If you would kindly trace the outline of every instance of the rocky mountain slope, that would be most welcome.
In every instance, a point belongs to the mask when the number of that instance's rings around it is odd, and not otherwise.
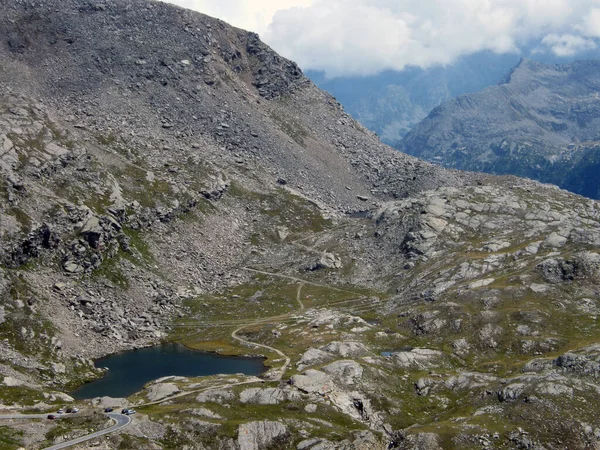
[[[600,187],[597,175],[600,159],[598,109],[599,61],[583,61],[561,66],[549,66],[524,59],[500,85],[488,88],[478,93],[465,95],[444,104],[435,110],[406,136],[398,148],[403,151],[449,167],[499,174],[511,174],[528,177],[557,185],[573,192],[593,198],[600,198]]]
[[[481,52],[462,57],[453,63],[445,66],[437,66],[426,69],[408,67],[401,71],[387,71],[373,76],[326,78],[322,72],[314,71],[307,71],[307,75],[321,88],[332,94],[344,107],[346,111],[369,129],[375,132],[383,142],[391,146],[397,146],[408,132],[422,121],[435,107],[460,95],[477,92],[487,87],[497,84],[519,60],[519,56],[515,54],[502,55],[489,52]]]
[[[0,0],[0,175],[0,410],[48,412],[68,403],[70,389],[103,373],[91,361],[102,355],[164,341],[180,342],[192,348],[225,354],[264,354],[268,369],[262,377],[226,376],[158,379],[128,399],[97,399],[77,404],[90,413],[79,421],[0,421],[0,443],[8,448],[42,448],[104,426],[92,412],[103,406],[138,406],[133,423],[118,434],[90,442],[93,448],[257,450],[271,448],[326,449],[441,448],[592,448],[600,442],[597,396],[600,211],[598,203],[529,180],[456,172],[423,162],[390,149],[348,116],[333,98],[316,88],[292,62],[282,59],[251,34],[205,16],[165,4],[138,0],[50,0],[31,2]]]

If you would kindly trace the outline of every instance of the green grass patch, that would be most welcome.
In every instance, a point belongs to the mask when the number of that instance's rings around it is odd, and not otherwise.
[[[120,251],[116,256],[103,260],[99,268],[92,272],[92,278],[103,278],[122,289],[128,290],[130,286],[130,281],[122,269],[120,262],[120,258],[124,256],[123,252]]]
[[[12,429],[6,426],[0,426],[0,449],[5,450],[15,450],[22,447],[22,439],[24,432]]]

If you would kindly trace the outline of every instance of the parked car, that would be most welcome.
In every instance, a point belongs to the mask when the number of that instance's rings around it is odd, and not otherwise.
[[[53,414],[50,414],[46,417],[50,420],[54,420],[57,419],[57,416]]]
[[[128,410],[127,408],[123,408],[121,411],[121,414],[126,414]]]
[[[59,414],[63,414],[64,413],[64,409],[60,408],[62,409],[58,409],[57,413]]]
[[[73,409],[72,407],[71,413],[78,413],[79,411],[79,409],[75,407]]]
[[[104,409],[105,414],[106,413],[109,413],[114,411],[114,409],[110,407],[108,407]]]
[[[66,413],[71,413],[73,412],[73,408],[70,408],[70,407],[66,409]]]
[[[129,415],[135,414],[136,412],[135,410],[131,409],[123,409],[122,412],[122,414]]]

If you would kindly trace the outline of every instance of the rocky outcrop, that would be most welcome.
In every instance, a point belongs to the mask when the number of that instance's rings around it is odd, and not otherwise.
[[[322,368],[323,371],[328,374],[339,383],[343,385],[353,385],[359,382],[363,374],[363,367],[355,361],[351,360],[341,360],[327,365]]]
[[[146,394],[146,398],[151,402],[163,399],[170,396],[180,391],[177,385],[173,383],[159,383],[151,386],[147,389]]]
[[[301,374],[292,376],[290,380],[291,385],[304,392],[309,394],[316,393],[322,395],[328,394],[334,390],[335,386],[333,380],[328,375],[323,372],[311,369],[310,369]]]
[[[240,393],[240,402],[245,403],[265,405],[274,405],[286,401],[292,401],[297,400],[301,397],[297,392],[289,389],[273,388],[251,388],[245,390]]]
[[[429,349],[421,349],[417,348],[406,352],[397,352],[390,354],[395,364],[402,368],[425,369],[437,367],[442,364],[444,355],[440,351]]]
[[[204,402],[223,404],[234,399],[235,395],[230,390],[218,389],[203,392],[196,397],[196,401],[200,403],[206,403]]]
[[[251,422],[240,425],[238,429],[238,434],[237,443],[240,450],[262,450],[271,446],[276,442],[280,445],[284,444],[287,431],[287,427],[283,424],[279,422],[267,421],[258,421],[256,422]]]
[[[345,114],[338,104],[250,34],[216,20],[159,2],[59,0],[7,1],[0,17],[0,355],[0,404],[13,408],[21,397],[46,411],[67,399],[58,391],[101,375],[91,360],[105,354],[173,339],[211,350],[267,355],[270,369],[262,378],[219,375],[205,379],[163,378],[136,395],[167,404],[165,415],[140,415],[131,426],[131,437],[110,437],[112,446],[248,448],[378,448],[414,441],[414,445],[437,446],[429,433],[441,427],[439,445],[508,447],[530,435],[532,442],[543,441],[550,447],[590,448],[595,440],[594,405],[600,404],[594,336],[599,335],[598,260],[600,209],[597,203],[533,181],[449,172],[390,150]],[[322,270],[305,270],[322,262]]]

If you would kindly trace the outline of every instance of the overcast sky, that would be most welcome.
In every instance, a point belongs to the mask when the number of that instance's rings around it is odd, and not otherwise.
[[[236,26],[258,32],[262,39],[283,55],[298,62],[303,69],[324,70],[328,76],[374,74],[386,69],[400,70],[409,65],[428,67],[438,64],[448,64],[460,56],[483,50],[518,53],[523,44],[537,43],[539,52],[551,52],[559,56],[573,56],[580,52],[596,48],[600,32],[600,0],[245,0],[169,0],[170,2],[220,18]]]

